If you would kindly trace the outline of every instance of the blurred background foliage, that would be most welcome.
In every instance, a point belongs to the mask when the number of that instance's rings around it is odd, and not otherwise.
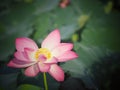
[[[60,7],[60,3],[65,0],[0,0],[0,90],[39,90],[43,90],[44,86],[42,76],[41,74],[33,78],[25,77],[21,70],[22,69],[18,69],[7,67],[6,65],[10,60],[13,56],[15,49],[15,39],[18,37],[28,37],[36,41],[40,47],[42,41],[48,34],[48,33],[57,28],[60,30],[61,34],[62,41],[70,42],[74,43],[74,50],[78,53],[79,57],[75,60],[63,63],[60,63],[61,67],[64,69],[66,77],[64,82],[58,82],[54,80],[51,76],[47,75],[49,90],[118,90],[120,89],[119,85],[120,81],[120,0],[70,0],[69,4],[67,4],[65,8]]]

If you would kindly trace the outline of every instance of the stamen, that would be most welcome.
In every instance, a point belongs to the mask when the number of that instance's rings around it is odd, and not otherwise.
[[[51,58],[51,54],[49,50],[46,48],[41,48],[37,50],[35,54],[35,58],[38,60],[40,55],[44,55],[47,59],[50,59]]]

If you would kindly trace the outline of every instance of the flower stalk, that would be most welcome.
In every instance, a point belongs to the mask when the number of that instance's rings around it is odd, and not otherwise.
[[[47,73],[43,72],[44,84],[45,90],[48,90],[48,87],[46,74]]]

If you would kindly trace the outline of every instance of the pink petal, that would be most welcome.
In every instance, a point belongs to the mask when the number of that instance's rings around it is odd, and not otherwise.
[[[24,48],[30,48],[36,50],[38,49],[38,47],[34,41],[32,39],[26,38],[22,37],[24,38],[17,38],[16,41],[16,49],[19,51],[24,51]]]
[[[44,48],[48,48],[50,50],[57,46],[60,42],[60,33],[58,29],[57,29],[53,31],[52,31],[45,39],[42,43],[41,47]]]
[[[25,56],[23,52],[18,51],[14,53],[15,58],[16,58],[23,61],[28,61],[28,60]]]
[[[52,52],[53,56],[58,57],[65,53],[66,51],[70,51],[73,47],[73,44],[71,43],[64,43],[57,46],[57,47],[52,50]]]
[[[30,61],[36,61],[35,56],[35,51],[32,49],[28,48],[24,48],[24,56]]]
[[[71,60],[77,58],[78,56],[75,52],[71,51],[68,51],[66,52],[60,56],[58,57],[58,61],[61,62],[63,62]]]
[[[48,60],[47,60],[43,63],[50,64],[54,64],[58,62],[57,58],[53,57],[52,59]]]
[[[56,64],[52,64],[54,65],[51,65],[49,72],[50,75],[58,81],[64,81],[64,71]]]
[[[35,76],[40,72],[38,67],[36,63],[35,65],[33,65],[27,68],[24,73],[26,76],[33,77]]]
[[[38,65],[41,72],[48,72],[49,68],[50,70],[50,65],[41,63],[40,61],[38,64]]]
[[[24,68],[32,65],[36,63],[37,62],[26,62],[19,60],[15,58],[14,59],[10,61],[7,65],[11,67],[20,68]]]

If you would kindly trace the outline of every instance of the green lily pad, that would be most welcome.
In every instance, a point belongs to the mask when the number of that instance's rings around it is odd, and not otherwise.
[[[21,85],[16,89],[19,90],[43,90],[43,89],[37,86],[26,84],[22,85]]]
[[[63,8],[58,7],[46,13],[44,13],[38,17],[36,21],[35,22],[35,35],[34,33],[33,38],[38,39],[36,40],[41,41],[41,38],[45,37],[45,35],[46,35],[51,31],[57,28],[58,29],[60,30],[61,34],[61,38],[63,39],[67,39],[71,38],[72,34],[76,32],[79,28],[80,26],[78,24],[78,18],[80,15],[80,14],[75,12],[74,9],[73,5],[71,5],[67,7],[63,9]]]
[[[120,13],[112,13],[114,14],[105,15],[101,15],[101,17],[97,18],[99,17],[92,17],[86,27],[83,31],[81,37],[82,35],[82,41],[81,43],[85,45],[91,45],[103,47],[107,48],[113,51],[118,52],[120,51],[120,37],[119,33],[120,34],[119,26],[118,22],[119,24],[119,20],[118,18],[120,17]]]

